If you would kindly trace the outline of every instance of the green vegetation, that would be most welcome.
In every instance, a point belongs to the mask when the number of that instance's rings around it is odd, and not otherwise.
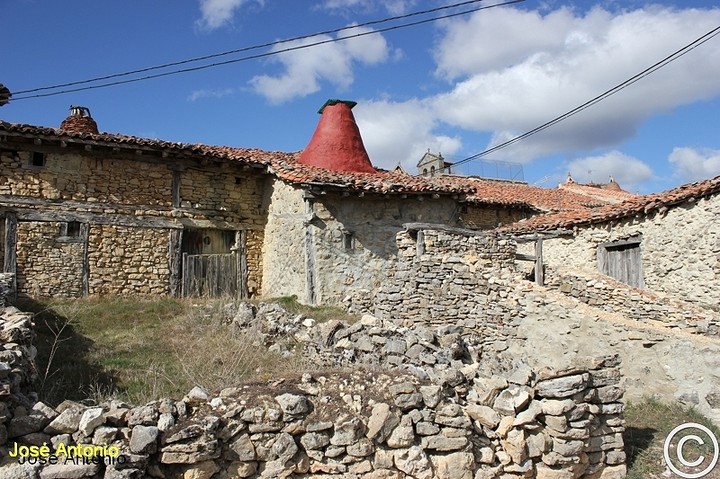
[[[665,439],[674,427],[690,422],[699,423],[709,428],[720,439],[720,429],[695,410],[676,402],[670,403],[665,403],[652,398],[646,398],[641,401],[628,403],[625,410],[626,430],[624,437],[627,457],[628,471],[627,479],[646,479],[658,476],[666,470],[663,461],[663,447]],[[708,457],[712,456],[712,450],[707,449],[691,448],[692,443],[688,443],[685,459],[694,460],[700,453]],[[713,474],[706,476],[708,479],[720,477]]]
[[[311,317],[320,323],[331,319],[343,320],[349,323],[353,323],[358,320],[357,316],[349,314],[340,308],[331,306],[310,306],[299,303],[296,295],[279,297],[268,300],[270,302],[277,303],[287,311],[293,314],[300,314]]]
[[[280,372],[301,370],[300,359],[283,357],[270,353],[251,331],[240,331],[227,325],[226,301],[195,301],[166,298],[144,299],[104,298],[98,299],[27,301],[17,305],[23,310],[35,313],[38,353],[39,392],[41,399],[54,405],[65,399],[103,399],[112,397],[138,404],[166,396],[181,398],[196,384],[214,391],[251,378],[264,378]],[[299,304],[298,308],[309,315],[314,309]]]

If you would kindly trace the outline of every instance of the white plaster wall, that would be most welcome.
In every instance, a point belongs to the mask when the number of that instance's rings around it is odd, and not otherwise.
[[[268,217],[265,229],[263,249],[263,260],[262,291],[264,297],[272,297],[296,295],[300,301],[305,301],[306,291],[305,253],[304,242],[305,233],[303,223],[306,217],[302,195],[302,190],[288,185],[277,180],[272,183],[271,199],[268,208]]]
[[[642,234],[641,251],[646,289],[669,294],[708,307],[717,308],[720,304],[720,195],[671,208],[667,212],[593,225],[578,229],[573,238],[545,240],[543,246],[543,258],[550,267],[566,266],[574,268],[597,271],[596,250],[600,243],[624,239],[638,234]]]

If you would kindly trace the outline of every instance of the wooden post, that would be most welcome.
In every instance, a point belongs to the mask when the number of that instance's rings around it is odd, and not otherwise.
[[[236,232],[236,238],[235,249],[237,264],[237,293],[240,299],[249,299],[248,280],[247,245],[247,230],[241,230]]]
[[[187,267],[187,259],[188,253],[182,253],[182,269],[183,273],[181,293],[182,297],[187,297],[189,293],[189,286],[188,282],[189,280],[190,274]]]
[[[87,223],[81,223],[80,228],[80,235],[83,245],[82,274],[82,296],[86,298],[89,294],[89,235],[90,225]]]
[[[7,212],[5,219],[5,229],[4,248],[5,254],[4,259],[3,272],[13,274],[13,280],[11,285],[15,298],[17,295],[17,218],[14,212]]]
[[[176,208],[180,207],[181,201],[181,178],[182,172],[176,169],[172,171],[172,182],[171,186],[172,192],[172,207]]]
[[[168,262],[170,274],[169,281],[169,286],[170,294],[176,297],[180,296],[182,293],[181,289],[182,259],[182,240],[183,230],[179,229],[171,229],[169,233],[169,243]]]
[[[543,239],[539,238],[535,242],[535,271],[534,269],[536,283],[541,286],[544,286],[544,275],[542,249]]]
[[[305,232],[304,239],[305,243],[306,279],[306,299],[308,304],[312,305],[316,305],[315,262],[315,258],[312,225],[310,220],[306,220],[304,226]],[[305,198],[305,211],[307,218],[312,218],[314,211],[314,207],[311,199]]]

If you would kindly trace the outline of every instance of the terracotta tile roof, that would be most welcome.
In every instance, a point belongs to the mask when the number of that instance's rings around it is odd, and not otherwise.
[[[583,210],[607,205],[608,201],[603,201],[567,190],[543,188],[522,183],[481,179],[468,177],[454,176],[443,176],[438,179],[449,184],[460,184],[472,188],[473,192],[466,197],[466,201],[470,203],[525,207],[529,207],[537,210],[546,212],[576,210]]]
[[[617,182],[612,181],[606,184],[582,184],[571,181],[559,184],[558,188],[574,192],[575,193],[587,196],[594,199],[614,204],[620,203],[637,197],[638,195],[631,193],[621,189]]]
[[[271,166],[271,171],[279,178],[290,183],[302,185],[311,185],[340,188],[347,188],[352,190],[379,193],[426,193],[449,194],[471,194],[473,189],[468,186],[461,184],[447,184],[439,178],[434,178],[413,176],[398,170],[388,171],[378,170],[374,173],[348,172],[335,171],[290,161],[275,161]]]
[[[664,192],[636,197],[618,204],[605,206],[594,210],[582,210],[561,212],[553,214],[538,216],[499,228],[500,232],[520,233],[545,230],[569,228],[610,221],[630,217],[638,214],[645,215],[658,211],[664,211],[675,205],[720,193],[720,176],[708,180],[686,184]]]
[[[258,149],[211,146],[200,144],[181,143],[116,134],[104,133],[97,134],[79,131],[68,131],[59,129],[21,124],[16,124],[0,121],[0,135],[7,134],[30,138],[37,138],[55,141],[62,140],[100,146],[159,151],[165,151],[192,156],[212,159],[237,161],[250,164],[268,165],[274,161],[291,160],[297,155],[292,153],[278,152],[270,152]]]

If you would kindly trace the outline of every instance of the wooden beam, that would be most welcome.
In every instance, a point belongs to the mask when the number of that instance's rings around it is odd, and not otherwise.
[[[536,261],[536,257],[537,256],[520,253],[516,253],[515,258],[516,260],[521,261],[529,261],[534,262]]]
[[[168,263],[170,274],[169,280],[170,294],[176,297],[180,296],[182,294],[181,287],[182,273],[181,269],[182,265],[182,242],[183,230],[172,229],[169,233],[169,244]]]
[[[443,224],[421,223],[406,223],[402,226],[408,231],[436,230],[456,234],[467,236],[486,236],[487,232],[448,226]]]
[[[87,223],[81,223],[79,235],[83,244],[82,273],[82,296],[86,298],[89,294],[89,237],[90,225]]]
[[[544,286],[544,277],[543,254],[543,239],[538,239],[535,243],[535,258],[536,256],[535,265],[535,281],[539,286]]]
[[[247,251],[247,230],[236,231],[236,242],[235,246],[237,259],[237,291],[240,299],[249,299],[248,280],[249,274],[248,270]]]
[[[3,272],[7,273],[11,273],[14,275],[11,287],[12,287],[15,297],[17,293],[17,218],[15,214],[11,212],[7,212],[5,218],[4,258]]]

